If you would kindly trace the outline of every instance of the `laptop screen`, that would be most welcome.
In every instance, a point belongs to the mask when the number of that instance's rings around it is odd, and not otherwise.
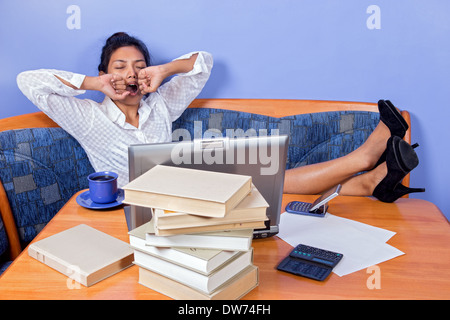
[[[129,177],[131,181],[152,168],[158,164],[245,175],[252,176],[252,181],[268,203],[266,228],[254,230],[254,238],[259,238],[272,236],[278,233],[278,226],[280,218],[288,144],[288,136],[281,135],[279,136],[263,136],[255,137],[203,139],[188,141],[133,145],[129,147]],[[131,205],[130,216],[131,228],[135,228],[151,220],[151,209]]]

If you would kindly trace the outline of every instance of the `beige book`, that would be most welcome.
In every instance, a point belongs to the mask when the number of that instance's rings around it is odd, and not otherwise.
[[[183,266],[164,260],[137,250],[134,251],[134,263],[137,265],[158,273],[197,290],[207,293],[211,293],[224,283],[252,264],[253,256],[253,250],[240,252],[226,263],[211,273],[206,275],[183,267]]]
[[[123,203],[139,206],[177,211],[193,214],[209,216],[222,217],[229,211],[235,207],[251,191],[251,176],[240,175],[168,166],[157,165],[123,187],[125,195]]]
[[[265,228],[264,221],[253,221],[251,222],[235,223],[231,223],[216,225],[198,227],[194,227],[171,229],[163,229],[155,228],[155,234],[158,236],[163,236],[165,237],[174,235],[189,234],[194,234],[208,232],[223,231],[227,231],[247,229],[260,229]]]
[[[141,267],[139,269],[139,283],[153,290],[177,300],[236,300],[241,298],[258,286],[259,281],[258,274],[258,267],[251,265],[242,271],[211,293],[209,294],[194,289],[188,286],[149,270]]]
[[[255,186],[253,186],[250,193],[233,209],[223,217],[208,217],[160,209],[155,209],[154,212],[155,225],[157,229],[161,230],[208,226],[240,223],[249,222],[263,221],[267,220],[266,210],[269,205]]]
[[[130,231],[129,236],[130,244],[133,248],[168,261],[178,264],[195,271],[205,274],[211,273],[239,253],[239,251],[230,251],[215,249],[187,248],[171,247],[158,247],[146,245],[146,224],[145,224]]]
[[[201,248],[225,250],[238,251],[248,251],[251,247],[253,236],[253,229],[241,229],[221,231],[196,233],[192,234],[182,234],[166,236],[159,236],[155,234],[153,219],[147,225],[146,241],[146,245],[161,247],[168,247]]]
[[[28,254],[32,257],[54,269],[62,273],[85,286],[90,286],[132,265],[133,259],[133,250],[127,243],[95,229],[86,225],[81,224],[31,244],[28,249]]]

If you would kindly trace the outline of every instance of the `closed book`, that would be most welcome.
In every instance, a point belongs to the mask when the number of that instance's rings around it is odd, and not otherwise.
[[[127,243],[86,225],[81,224],[31,244],[28,249],[28,254],[32,257],[54,269],[62,273],[85,286],[90,286],[132,265],[133,259],[133,250]]]
[[[222,217],[229,211],[235,207],[251,191],[251,176],[224,173],[177,167],[157,165],[123,187],[124,191],[124,203],[139,206],[163,209],[207,216]]]
[[[146,234],[146,245],[161,247],[175,247],[194,248],[215,249],[237,251],[248,251],[251,247],[253,236],[253,229],[239,229],[226,231],[208,232],[189,234],[182,234],[166,236],[160,236],[156,235],[152,219],[147,225]]]
[[[240,251],[229,251],[213,249],[166,247],[158,247],[146,245],[145,235],[147,226],[146,224],[134,229],[129,232],[130,245],[134,248],[143,252],[180,265],[203,274],[209,274],[235,256]]]
[[[160,209],[155,209],[154,212],[155,225],[158,230],[180,229],[184,228],[203,227],[228,224],[232,224],[248,222],[267,221],[266,210],[269,205],[255,186],[253,186],[250,193],[233,209],[228,212],[224,217],[208,217],[190,214],[183,212],[178,212]]]
[[[261,229],[265,227],[264,221],[253,221],[249,222],[245,222],[239,223],[240,222],[224,224],[207,226],[197,227],[179,228],[175,229],[163,229],[155,228],[156,235],[161,236],[167,236],[183,234],[194,234],[203,232],[228,231],[246,229]]]
[[[220,286],[243,270],[247,267],[252,264],[253,254],[252,250],[241,252],[219,268],[213,272],[207,275],[199,273],[181,266],[137,250],[134,251],[134,263],[139,266],[160,274],[175,281],[205,293],[210,294]]]
[[[149,288],[174,299],[179,300],[236,300],[241,298],[259,285],[258,269],[255,265],[250,265],[209,294],[200,291],[144,268],[139,267],[139,283]]]

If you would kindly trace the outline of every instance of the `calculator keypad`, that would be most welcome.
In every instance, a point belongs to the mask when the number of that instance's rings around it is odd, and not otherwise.
[[[342,253],[338,253],[301,244],[298,244],[291,252],[277,267],[277,269],[283,271],[317,280],[322,281],[326,279],[333,269],[343,257]]]
[[[311,216],[320,217],[324,217],[326,213],[326,209],[325,211],[323,207],[321,207],[317,210],[311,211],[312,203],[297,201],[293,201],[289,203],[288,203],[286,207],[286,211],[293,214],[297,214]]]
[[[278,271],[279,270],[287,272],[309,278],[316,280],[321,281],[325,280],[333,269],[322,266],[314,264],[297,259],[293,259],[288,256],[282,261],[278,267]]]
[[[299,212],[309,212],[310,209],[312,205],[311,203],[303,202],[294,202],[291,206],[292,209]]]
[[[333,267],[342,259],[343,255],[339,253],[334,252],[301,244],[300,243],[289,255],[294,258],[298,258],[306,260],[313,261]]]

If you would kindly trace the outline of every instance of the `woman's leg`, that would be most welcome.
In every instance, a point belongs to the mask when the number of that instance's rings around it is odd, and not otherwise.
[[[380,121],[376,128],[363,145],[347,155],[336,159],[320,163],[309,165],[287,170],[285,176],[284,193],[311,194],[319,194],[338,184],[342,184],[341,195],[370,195],[369,191],[374,189],[377,184],[372,184],[381,181],[386,174],[387,170],[385,164],[379,166],[371,172],[356,176],[353,175],[362,171],[371,170],[378,160],[386,148],[386,143],[391,134],[389,129],[384,123]]]
[[[376,186],[383,180],[387,173],[387,169],[386,162],[384,162],[372,170],[360,175],[354,176],[345,181],[341,183],[342,188],[340,194],[340,195],[355,196],[371,196]]]

